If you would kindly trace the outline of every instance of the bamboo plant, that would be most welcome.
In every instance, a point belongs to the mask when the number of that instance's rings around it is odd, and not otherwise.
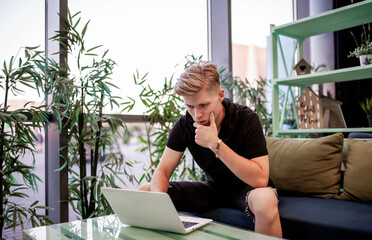
[[[233,101],[242,105],[246,105],[256,112],[266,135],[270,135],[272,132],[271,122],[272,122],[271,114],[269,113],[266,107],[267,102],[266,95],[267,80],[261,77],[257,80],[251,83],[246,79],[242,79],[238,77],[233,77],[229,77],[221,81],[222,85],[226,87],[232,94],[233,98]]]
[[[28,88],[28,92],[43,94],[42,87],[42,83],[33,77],[34,65],[31,63],[39,56],[40,52],[36,52],[32,53],[34,48],[26,48],[25,49],[25,57],[12,56],[8,63],[4,61],[2,71],[0,77],[0,86],[4,92],[0,104],[0,163],[1,167],[0,174],[0,184],[2,204],[0,206],[0,239],[3,234],[3,229],[13,228],[13,231],[19,225],[23,228],[26,221],[30,221],[33,227],[51,223],[50,219],[40,212],[48,208],[38,204],[39,201],[35,201],[28,206],[21,202],[29,197],[24,191],[31,189],[37,193],[38,185],[42,180],[34,173],[36,144],[37,138],[33,130],[37,128],[42,131],[48,122],[48,114],[44,111],[45,105],[35,106],[29,106],[29,102],[25,104],[23,108],[20,108],[10,111],[9,96],[20,96],[25,94],[24,88]],[[28,152],[31,156],[31,164],[29,165],[23,162],[23,159]],[[23,177],[23,183],[16,180],[16,175]]]
[[[145,136],[138,136],[138,142],[143,145],[136,150],[148,153],[149,163],[143,166],[143,173],[139,181],[140,182],[143,180],[150,181],[164,151],[169,134],[173,126],[178,119],[185,114],[186,109],[180,96],[176,95],[173,91],[174,85],[174,77],[165,78],[163,86],[159,89],[153,89],[148,83],[147,74],[140,76],[138,70],[133,76],[134,82],[141,90],[139,97],[146,109],[144,113],[149,118],[149,123],[146,123],[146,132]],[[195,164],[194,159],[187,159],[184,154],[179,165],[171,177],[172,180],[202,180],[204,174]],[[202,56],[198,57],[191,55],[187,55],[185,58],[184,69],[188,68],[194,62],[201,60]],[[136,104],[136,102],[133,98],[129,97],[129,100],[123,103],[123,111],[130,112]]]
[[[59,131],[67,131],[67,146],[60,151],[67,149],[66,163],[59,169],[67,167],[70,174],[69,179],[69,202],[75,212],[79,214],[83,219],[108,214],[112,212],[107,202],[101,196],[100,187],[104,186],[111,187],[118,187],[117,180],[125,185],[124,176],[131,181],[136,181],[131,172],[132,162],[124,160],[123,156],[116,144],[116,139],[120,139],[125,125],[123,121],[111,115],[104,114],[104,110],[107,106],[112,109],[120,98],[112,95],[111,89],[116,87],[111,78],[116,62],[108,57],[108,51],[103,51],[99,56],[98,52],[102,46],[87,47],[85,38],[88,27],[89,21],[81,27],[81,21],[80,12],[73,15],[68,11],[68,17],[63,20],[64,26],[63,30],[59,31],[51,39],[58,42],[64,48],[56,54],[66,57],[63,65],[45,57],[36,63],[38,67],[44,74],[42,78],[46,79],[47,93],[53,96],[49,108],[55,115],[59,123]]]

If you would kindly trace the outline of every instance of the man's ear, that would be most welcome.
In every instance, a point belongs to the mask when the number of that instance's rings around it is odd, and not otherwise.
[[[221,88],[218,93],[219,100],[222,102],[224,99],[224,90]]]

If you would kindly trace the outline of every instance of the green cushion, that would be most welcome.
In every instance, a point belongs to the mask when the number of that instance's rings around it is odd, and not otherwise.
[[[304,194],[308,196],[327,198],[337,197],[340,189],[342,156],[343,140],[344,138],[342,133],[337,133],[329,136],[313,139],[298,139],[278,138],[266,137],[269,155],[270,165],[270,178],[276,187],[280,190],[291,191]]]
[[[361,140],[348,139],[348,149],[347,156],[345,162],[345,167],[344,184],[343,186],[344,190],[341,195],[341,199],[346,200],[350,200],[368,203],[372,204],[372,142],[360,141]]]

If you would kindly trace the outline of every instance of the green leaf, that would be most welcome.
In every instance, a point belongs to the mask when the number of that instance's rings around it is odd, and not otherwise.
[[[58,172],[62,170],[67,166],[68,162],[66,160],[60,168],[54,170],[54,172]]]
[[[88,25],[90,21],[90,19],[85,25],[82,32],[82,38],[84,38],[86,32],[88,27]]]
[[[24,47],[28,50],[34,50],[40,47],[40,45],[33,47]]]
[[[87,50],[87,52],[90,52],[94,50],[103,46],[104,45],[100,45],[96,46]]]
[[[104,83],[102,83],[102,86],[105,92],[111,97],[111,91],[108,86]]]
[[[30,205],[30,209],[31,208],[38,204],[39,203],[38,199],[37,201],[35,201]]]
[[[9,74],[7,69],[6,62],[4,59],[3,66],[3,71],[5,75],[8,75]]]

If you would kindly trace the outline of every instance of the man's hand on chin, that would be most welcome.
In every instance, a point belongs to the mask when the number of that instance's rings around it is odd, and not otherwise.
[[[213,152],[216,147],[217,143],[219,139],[218,136],[218,132],[215,120],[214,114],[213,111],[210,115],[209,119],[210,125],[208,126],[201,125],[196,122],[192,125],[196,128],[195,133],[195,142],[199,145],[203,147],[211,149]]]

